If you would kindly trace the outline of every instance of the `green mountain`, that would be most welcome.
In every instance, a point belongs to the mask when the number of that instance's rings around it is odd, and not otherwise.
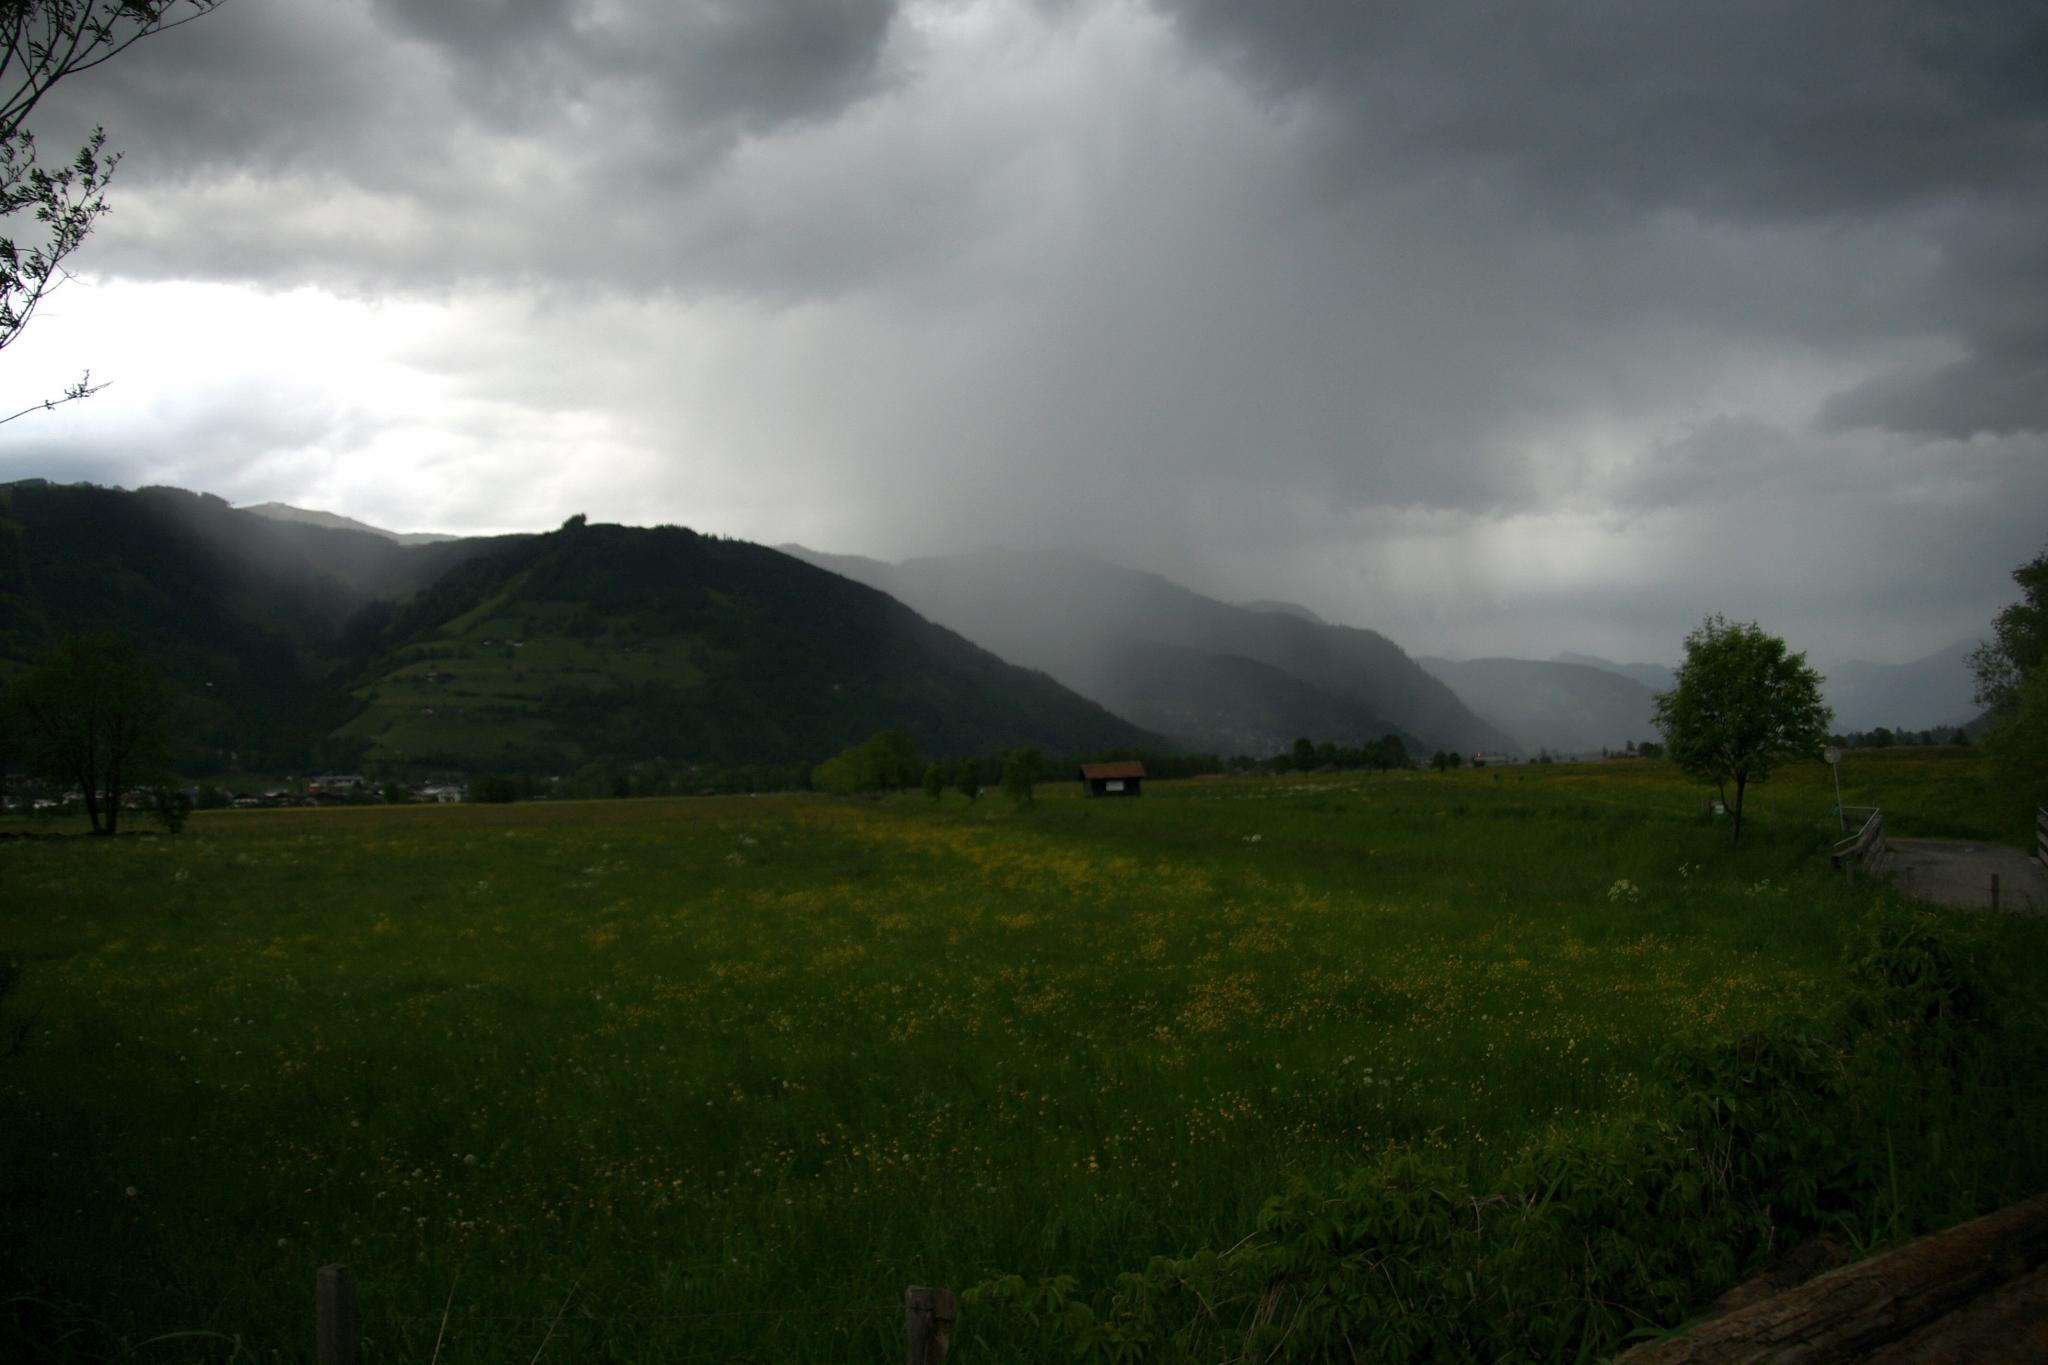
[[[1264,756],[1284,750],[1299,736],[1362,745],[1392,732],[1417,754],[1428,748],[1418,738],[1387,721],[1366,703],[1322,690],[1276,667],[1242,656],[1136,641],[1114,651],[1100,673],[1104,693],[1118,699],[1118,712],[1161,733],[1199,738],[1212,752]]]
[[[269,521],[236,511],[218,498],[163,487],[134,491],[31,480],[0,486],[0,678],[19,671],[64,635],[110,632],[127,638],[156,662],[177,697],[180,767],[196,776],[234,765],[270,770],[319,762],[332,696],[327,680],[348,622],[375,599],[409,593],[490,542],[476,541],[407,549],[375,535]]]
[[[363,745],[369,764],[481,765],[558,771],[596,757],[727,764],[775,763],[818,759],[883,729],[905,729],[927,754],[979,753],[1031,745],[1061,753],[1160,743],[1156,738],[1037,674],[1005,663],[878,592],[764,547],[668,527],[572,526],[471,560],[420,593],[385,624],[353,689],[361,709],[338,733]]]
[[[180,770],[197,777],[233,766],[263,770],[364,766],[373,772],[452,768],[563,772],[587,762],[743,765],[813,763],[882,729],[907,729],[927,753],[955,755],[1033,745],[1058,754],[1164,743],[1038,674],[1010,666],[880,594],[766,548],[682,530],[573,525],[553,534],[403,545],[380,533],[256,515],[209,496],[168,489],[123,490],[30,481],[0,487],[0,681],[67,634],[114,632],[156,661],[176,695]]]
[[[1195,749],[1268,754],[1284,750],[1297,736],[1348,744],[1371,743],[1392,730],[1420,740],[1418,748],[1519,751],[1516,740],[1477,715],[1390,640],[1374,631],[1325,623],[1288,604],[1229,605],[1149,574],[1072,553],[1003,551],[912,560],[896,564],[785,547],[819,565],[876,587],[1001,656],[1045,671],[1075,691]],[[1201,665],[1177,670],[1161,666],[1161,650],[1194,652],[1179,659]]]

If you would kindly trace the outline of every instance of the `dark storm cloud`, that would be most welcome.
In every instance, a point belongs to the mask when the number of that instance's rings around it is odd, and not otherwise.
[[[31,442],[96,472],[123,448],[136,475],[447,530],[553,524],[576,510],[893,557],[1056,535],[1234,598],[1285,597],[1428,650],[1664,657],[1707,609],[1756,616],[1874,658],[1936,649],[1997,606],[2008,568],[2037,548],[2047,422],[2048,143],[2041,22],[2022,6],[1232,3],[1215,0],[237,0],[65,88],[74,132],[101,120],[129,155],[87,256],[108,307],[29,390],[47,392],[104,359],[118,388],[40,428],[0,431],[0,454],[26,472]],[[172,421],[148,403],[149,355],[193,350],[183,309],[233,302]],[[259,370],[254,392],[298,394],[283,430],[259,417],[284,401],[212,386]],[[138,338],[116,374],[110,336]],[[64,335],[45,317],[30,349]]]
[[[1249,6],[1218,0],[1158,0],[1196,46],[1215,53],[1270,99],[1307,103],[1328,131],[1327,166],[1350,193],[1372,194],[1391,177],[1501,182],[1528,212],[1579,226],[1617,217],[1680,213],[1744,228],[1900,222],[1942,254],[1943,276],[1924,298],[1923,323],[1943,323],[1969,354],[1950,365],[1903,371],[1846,394],[1827,412],[1829,422],[1946,436],[2048,428],[2042,385],[2048,243],[2048,13],[2035,3],[1864,3],[1677,6],[1628,4],[1366,6],[1297,0]]]
[[[1356,5],[1300,0],[1246,6],[1226,0],[1159,0],[1196,43],[1218,49],[1275,95],[1314,94],[1376,164],[1390,158],[1430,172],[1499,170],[1529,193],[1583,211],[1612,206],[1669,207],[1743,219],[1861,213],[2003,190],[2027,175],[2048,115],[2048,25],[2038,5],[1911,0],[1675,6],[1626,3]]]
[[[103,266],[141,275],[324,281],[359,288],[491,278],[639,285],[683,278],[694,262],[708,279],[749,274],[743,236],[724,207],[696,202],[707,180],[745,139],[830,119],[889,85],[884,56],[896,18],[895,0],[704,0],[673,4],[605,4],[592,0],[373,0],[338,4],[234,4],[187,29],[155,38],[89,78],[61,87],[46,117],[60,142],[102,122],[126,154],[116,209],[96,243]]]
[[[639,82],[683,128],[687,121],[735,119],[747,127],[764,127],[829,114],[871,90],[878,58],[895,16],[895,0],[697,0],[693,3],[602,6],[577,0],[375,0],[375,11],[392,17],[398,29],[434,44],[444,60],[481,86],[509,89],[518,76],[552,68],[552,82],[577,95],[617,82]]]

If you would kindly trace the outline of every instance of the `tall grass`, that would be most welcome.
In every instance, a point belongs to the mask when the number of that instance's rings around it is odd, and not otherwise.
[[[0,951],[24,964],[4,1016],[27,1025],[22,1050],[0,1062],[0,1194],[10,1234],[0,1252],[0,1351],[22,1359],[278,1359],[303,1355],[314,1267],[342,1260],[359,1276],[367,1359],[427,1358],[452,1362],[533,1356],[559,1309],[547,1358],[870,1360],[893,1349],[905,1283],[968,1284],[1001,1274],[1101,1282],[1152,1257],[1232,1246],[1290,1182],[1335,1182],[1396,1152],[1418,1152],[1483,1182],[1515,1166],[1532,1143],[1642,1110],[1657,1054],[1672,1038],[1760,1032],[1849,997],[1843,946],[1885,892],[1829,875],[1826,770],[1762,788],[1740,852],[1669,770],[1643,765],[1161,784],[1138,801],[1080,801],[1048,788],[1037,806],[784,798],[227,813],[197,817],[181,838],[15,840],[0,848]],[[1985,951],[2038,994],[2047,957],[2037,922],[1985,921]],[[2034,1178],[2027,1155],[1997,1150],[1968,1156],[1978,1203]],[[973,1337],[974,1359],[1027,1358],[1032,1346],[991,1316]],[[1969,824],[1928,779],[1915,818]]]

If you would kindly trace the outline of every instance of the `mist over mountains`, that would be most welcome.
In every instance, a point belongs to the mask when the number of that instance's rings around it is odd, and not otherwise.
[[[121,490],[30,481],[0,486],[0,679],[68,634],[120,633],[156,662],[175,694],[180,768],[192,776],[234,768],[275,770],[365,765],[376,771],[499,770],[562,774],[589,763],[748,766],[811,764],[882,729],[905,729],[929,754],[981,754],[1031,745],[1059,754],[1163,746],[1165,741],[1031,671],[1010,665],[875,591],[763,547],[672,528],[566,525],[555,533],[401,544],[383,534],[252,514],[214,497],[170,489]]]
[[[1458,661],[1427,657],[1418,661],[1476,711],[1515,736],[1528,751],[1572,756],[1624,750],[1629,744],[1659,737],[1653,721],[1655,692],[1641,680],[1587,664],[1492,658]]]
[[[1297,736],[1352,745],[1397,732],[1418,748],[1520,752],[1516,738],[1482,718],[1386,637],[1370,630],[1322,623],[1300,609],[1269,604],[1234,606],[1196,593],[1160,577],[1071,552],[1007,550],[915,559],[896,564],[784,545],[785,551],[870,584],[1007,659],[1044,671],[1085,697],[1194,749],[1258,755],[1284,750]]]
[[[188,764],[280,768],[312,764],[558,771],[586,763],[812,763],[883,728],[905,728],[931,754],[987,753],[1027,744],[1060,754],[1157,747],[1262,758],[1300,738],[1363,746],[1391,733],[1413,751],[1589,754],[1654,737],[1653,694],[1672,682],[1668,668],[1564,653],[1553,660],[1412,658],[1386,636],[1273,600],[1230,605],[1153,575],[1070,552],[1001,550],[890,563],[787,546],[778,550],[675,528],[568,525],[550,534],[467,538],[393,532],[281,503],[236,510],[217,497],[166,488],[123,490],[31,480],[0,487],[0,679],[66,634],[116,631],[154,657],[179,694]],[[1972,715],[1966,643],[1906,665],[1842,664],[1827,672],[1838,730],[1942,727]]]
[[[1823,697],[1834,713],[1835,733],[1865,732],[1881,727],[1916,731],[1971,724],[1983,709],[1974,700],[1975,681],[1967,660],[1977,641],[1964,639],[1932,654],[1895,665],[1852,660],[1816,666],[1824,677]],[[1618,664],[1589,654],[1559,653],[1556,662],[1586,666],[1633,680],[1653,694],[1673,687],[1676,673],[1668,666],[1648,663]]]

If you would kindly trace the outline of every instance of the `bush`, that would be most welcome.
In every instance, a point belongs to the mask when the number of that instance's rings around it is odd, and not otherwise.
[[[160,785],[151,790],[151,810],[167,833],[174,835],[181,833],[194,806],[193,797],[183,789]]]
[[[1160,1258],[1090,1294],[1071,1277],[994,1276],[963,1296],[1006,1320],[1005,1335],[1039,1336],[1041,1356],[1097,1361],[1254,1359],[1268,1361],[1589,1358],[1676,1324],[1785,1246],[1827,1229],[1866,1249],[1970,1216],[2025,1189],[1968,1191],[1964,1173],[1944,1153],[1944,1133],[2010,1122],[2010,1114],[1980,1115],[1985,1090],[2030,1084],[2040,1048],[1973,1047],[1992,1038],[2000,991],[1978,966],[1969,932],[1933,915],[1884,912],[1857,928],[1846,952],[1851,988],[1825,1015],[1765,1034],[1686,1040],[1666,1050],[1640,1107],[1533,1139],[1482,1186],[1454,1158],[1396,1144],[1333,1185],[1301,1183],[1264,1204],[1254,1233],[1226,1250]],[[1959,1057],[2004,1071],[1973,1076],[1974,1094],[1952,1083]],[[1970,1149],[1996,1139],[1974,1130]]]
[[[483,774],[472,779],[467,788],[467,800],[474,803],[503,804],[515,802],[519,797],[519,786],[516,780],[509,776],[501,774]]]

